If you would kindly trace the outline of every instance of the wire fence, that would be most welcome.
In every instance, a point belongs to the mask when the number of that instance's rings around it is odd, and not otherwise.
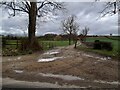
[[[2,48],[8,48],[19,49],[21,46],[22,45],[21,40],[2,40]],[[50,49],[56,47],[56,43],[50,42],[39,42],[42,48],[46,50],[46,49]]]

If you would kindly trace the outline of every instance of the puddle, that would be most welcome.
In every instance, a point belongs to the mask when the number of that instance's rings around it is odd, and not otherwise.
[[[110,60],[112,58],[110,57],[97,57],[90,55],[84,53],[83,56],[85,56],[97,59],[104,60]]]
[[[85,80],[76,76],[68,75],[59,75],[55,74],[57,75],[48,73],[47,74],[41,73],[39,73],[41,76],[48,77],[60,78],[64,80]]]
[[[17,73],[23,73],[23,71],[19,70],[13,70]]]
[[[12,60],[10,59],[9,57],[8,61]]]
[[[2,79],[4,83],[3,83],[4,86],[6,86],[6,85],[15,86],[16,84],[17,86],[24,86],[24,88],[26,88],[26,89],[28,88],[29,89],[29,88],[48,88],[47,90],[52,90],[52,89],[49,89],[49,88],[86,88],[86,87],[80,87],[80,86],[76,86],[76,85],[66,85],[66,84],[65,85],[61,85],[57,83],[39,82],[36,81],[36,82],[29,82],[29,81],[18,81],[18,80],[15,80],[10,78],[2,78]],[[11,90],[14,90],[14,89],[11,89]],[[6,90],[7,90],[7,89]],[[22,90],[22,89],[21,90]],[[33,89],[34,90],[34,89]],[[39,89],[38,90],[39,90]],[[41,89],[40,90],[41,90]]]
[[[38,62],[49,62],[59,59],[64,58],[62,57],[55,57],[51,58],[47,58],[39,59]]]
[[[15,60],[19,60],[23,57],[13,57],[6,59],[9,61]]]
[[[55,55],[60,53],[60,50],[58,49],[53,49],[55,50],[50,50],[44,53],[43,55]]]
[[[83,54],[83,56],[85,56],[89,57],[94,58],[94,56],[86,54]]]
[[[108,60],[112,59],[110,58],[112,57],[107,57]]]
[[[94,64],[97,64],[97,62],[94,62]]]
[[[19,60],[22,58],[20,57],[16,58]]]
[[[94,80],[94,82],[101,83],[109,84],[120,85],[120,82],[116,81],[110,82],[99,80]]]
[[[17,60],[16,58],[14,59],[12,58],[11,60],[9,57],[8,61]]]
[[[48,54],[46,55],[53,55],[61,53],[57,51],[51,51],[44,53],[44,55]]]
[[[54,61],[65,57],[56,57],[56,55],[60,53],[58,49],[56,50],[50,50],[42,54],[44,55],[37,61],[40,62],[49,62]]]

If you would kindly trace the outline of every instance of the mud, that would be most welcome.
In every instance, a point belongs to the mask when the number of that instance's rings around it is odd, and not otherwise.
[[[75,46],[69,46],[67,47],[58,47],[50,51],[43,53],[35,53],[31,55],[27,55],[16,57],[3,57],[2,62],[3,67],[1,68],[3,69],[2,72],[4,78],[12,78],[18,80],[33,82],[34,80],[34,82],[38,81],[39,82],[43,82],[55,84],[57,81],[57,84],[62,86],[65,85],[71,85],[79,87],[87,87],[106,88],[117,88],[119,83],[118,80],[118,60],[113,59],[110,57],[105,57],[97,54],[80,51],[73,48]],[[55,58],[58,57],[66,57],[64,58],[60,58],[45,62],[37,62],[41,59],[44,59]],[[68,80],[68,78],[72,78],[71,80]],[[4,81],[4,85],[6,82],[7,81]],[[17,72],[15,71],[16,69],[17,71]],[[73,78],[75,78],[76,76],[76,79]]]

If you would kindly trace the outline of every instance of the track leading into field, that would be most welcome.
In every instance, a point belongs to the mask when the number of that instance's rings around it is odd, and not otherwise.
[[[66,47],[59,47],[49,51],[42,54],[41,53],[37,53],[30,55],[21,56],[13,57],[3,57],[3,63],[2,61],[3,67],[3,77],[6,78],[11,78],[3,80],[3,86],[16,86],[9,83],[10,84],[7,84],[7,80],[11,80],[12,77],[13,79],[13,83],[15,78],[19,83],[22,83],[21,81],[28,82],[28,84],[26,82],[26,86],[29,85],[29,83],[35,82],[55,84],[50,87],[56,87],[56,84],[58,85],[57,87],[61,87],[65,85],[68,87],[72,85],[72,88],[77,87],[92,88],[90,87],[99,88],[114,88],[118,86],[119,82],[117,82],[118,78],[118,72],[117,68],[118,62],[109,57],[106,57],[91,53],[79,51],[74,49],[73,46],[70,46]],[[49,59],[54,61],[46,62],[37,62],[41,59],[44,60]],[[61,58],[57,58],[56,60],[50,59],[55,57],[63,57]],[[51,55],[50,53],[53,52],[54,50],[54,54]],[[34,85],[33,83],[33,87],[38,87]],[[38,83],[38,85],[40,88],[41,86]],[[59,52],[60,53],[55,53],[55,52]],[[70,80],[68,79],[65,78],[70,78]],[[25,87],[25,83],[23,86],[24,87]],[[22,87],[21,85],[23,84],[21,84],[20,87]],[[17,87],[19,85],[18,83]]]

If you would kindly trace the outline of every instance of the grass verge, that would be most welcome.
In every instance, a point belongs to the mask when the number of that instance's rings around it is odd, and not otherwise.
[[[113,57],[114,58],[118,58],[120,56],[118,52],[119,51],[113,51],[115,50],[111,51],[103,50],[98,50],[91,48],[89,48],[85,46],[78,46],[77,49],[80,50],[87,52],[97,53],[98,54],[105,56]]]

